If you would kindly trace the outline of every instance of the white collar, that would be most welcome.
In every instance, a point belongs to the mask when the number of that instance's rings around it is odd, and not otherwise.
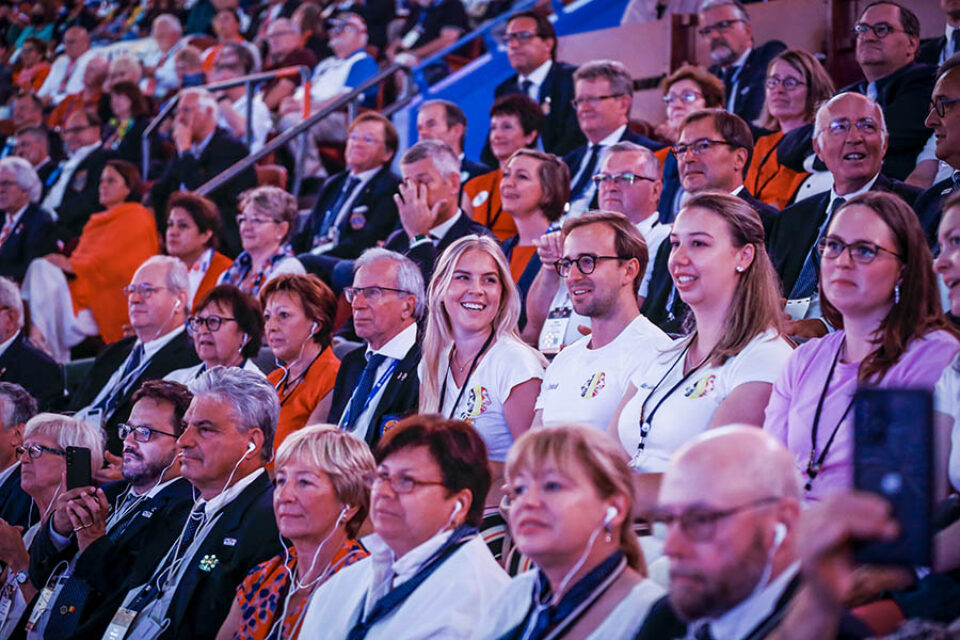
[[[441,241],[463,214],[459,209],[456,214],[446,221],[434,227],[429,230],[429,235],[434,237],[437,242]]]
[[[390,571],[394,576],[394,587],[414,576],[425,562],[430,559],[452,534],[454,530],[445,528],[398,559],[393,551],[379,535],[375,534],[369,538],[369,546],[376,575],[377,569]]]
[[[20,333],[19,328],[10,338],[0,344],[0,356],[5,352]]]
[[[368,361],[372,353],[377,353],[396,360],[402,360],[407,354],[416,342],[417,328],[417,324],[414,322],[385,343],[380,349],[374,350],[368,346],[365,355]]]
[[[627,128],[627,124],[624,123],[607,136],[594,144],[604,147],[612,146],[620,141]],[[594,143],[588,141],[588,147],[593,145]]]
[[[945,36],[948,44],[951,41],[953,32],[957,29],[960,29],[960,27],[952,27],[948,22],[945,27]]]
[[[67,161],[67,165],[71,162],[78,164],[101,145],[101,140],[94,143],[80,148],[75,153],[71,155]]]
[[[236,498],[266,470],[260,466],[258,469],[237,481],[232,485],[208,501],[201,498],[197,504],[205,504],[204,516],[207,522],[221,510]]]
[[[730,193],[732,195],[738,198],[740,194],[745,187],[746,186],[741,183],[740,185],[733,189]]]
[[[871,189],[877,180],[880,174],[878,173],[862,187],[854,192],[842,195],[836,193],[835,189],[835,185],[831,187],[830,194],[830,200],[829,205],[831,205],[835,199],[841,197],[848,201],[854,197],[867,192]]]
[[[697,628],[704,623],[709,621],[711,634],[715,638],[742,638],[764,620],[772,612],[781,596],[789,583],[799,572],[800,562],[796,561],[788,567],[776,578],[772,580],[758,593],[753,594],[740,603],[717,618],[712,620],[699,620],[691,628]]]
[[[522,83],[524,80],[528,80],[538,87],[543,84],[552,66],[552,60],[548,60],[534,70],[527,76],[519,76],[519,80],[518,85]]]
[[[361,185],[365,184],[371,180],[376,173],[380,171],[384,167],[380,166],[357,173],[351,170],[349,173],[349,177],[359,178]]]
[[[217,127],[214,127],[210,134],[198,143],[191,146],[190,150],[195,154],[197,158],[202,154],[211,141],[217,130]]]
[[[657,211],[654,211],[644,219],[634,225],[645,239],[646,239],[655,226],[656,227],[659,223],[659,215]]]
[[[184,331],[184,325],[180,325],[174,330],[147,342],[143,342],[137,341],[137,344],[142,344],[144,351],[144,358],[148,360],[175,337]],[[137,348],[135,343],[134,348]]]
[[[752,47],[750,47],[730,66],[736,68],[742,68],[745,64],[747,59],[752,51]]]
[[[146,498],[152,498],[164,490],[173,483],[178,480],[182,479],[182,476],[176,476],[172,478],[154,486],[145,494],[137,494],[131,484],[130,493],[136,496],[145,495]]]
[[[29,202],[13,214],[12,218],[15,224],[24,213],[31,203]]]

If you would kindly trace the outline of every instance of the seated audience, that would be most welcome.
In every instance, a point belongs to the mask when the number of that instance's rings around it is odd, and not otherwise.
[[[936,157],[951,168],[952,175],[934,184],[923,192],[916,200],[914,208],[927,234],[928,240],[932,245],[940,221],[942,204],[950,194],[960,190],[960,109],[956,108],[954,100],[960,100],[960,54],[954,54],[938,71],[937,80],[925,123],[934,133],[936,141]]]
[[[916,15],[909,8],[890,0],[869,3],[860,13],[856,26],[856,59],[865,79],[841,90],[858,92],[874,100],[882,109],[890,130],[890,139],[883,166],[884,173],[893,179],[904,180],[915,167],[918,155],[928,140],[929,130],[916,116],[928,108],[935,79],[935,67],[915,62],[919,41],[920,24]]]
[[[165,246],[166,253],[181,260],[188,270],[188,308],[194,310],[197,303],[215,286],[221,274],[231,266],[232,261],[218,251],[221,220],[216,207],[209,199],[187,192],[179,192],[172,195],[168,203],[168,212],[166,217]]]
[[[19,527],[25,530],[29,528],[32,521],[37,520],[39,516],[32,498],[21,488],[22,465],[17,451],[22,444],[25,424],[37,413],[37,402],[21,385],[10,382],[0,382],[0,431],[3,437],[0,449],[0,505],[0,519],[13,527]]]
[[[452,102],[444,100],[428,100],[419,107],[416,124],[419,141],[430,140],[446,143],[459,158],[460,166],[460,177],[461,185],[476,177],[490,172],[490,168],[484,164],[466,159],[463,147],[466,136],[467,120],[465,115],[459,106]]]
[[[314,425],[291,435],[277,451],[273,509],[280,535],[292,544],[288,547],[285,540],[282,553],[256,566],[238,587],[232,607],[217,637],[223,640],[264,637],[297,637],[310,596],[339,571],[369,556],[368,552],[357,539],[369,511],[370,493],[364,482],[366,474],[375,473],[376,464],[368,446],[345,433],[327,426]]]
[[[42,127],[44,123],[43,102],[34,93],[21,93],[14,96],[12,100],[10,121],[13,125],[11,134],[3,137],[3,146],[0,150],[0,157],[6,157],[15,153],[16,138],[13,133],[25,127]],[[50,153],[58,160],[63,157],[63,141],[54,130],[46,130],[48,138],[48,145]]]
[[[13,383],[22,387],[34,398],[34,402],[44,411],[60,409],[64,401],[64,378],[61,366],[46,353],[32,344],[23,329],[24,321],[24,308],[19,289],[13,282],[4,277],[0,277],[0,380],[7,384]]]
[[[193,502],[191,484],[180,478],[177,441],[185,426],[183,418],[192,398],[190,392],[182,385],[153,380],[145,382],[134,394],[129,422],[119,426],[124,451],[121,469],[122,482],[109,483],[96,490],[91,487],[74,488],[64,492],[47,524],[41,528],[31,548],[31,580],[52,587],[48,600],[37,599],[29,617],[37,617],[27,637],[41,636],[50,640],[102,636],[113,612],[124,598],[127,584],[138,584],[149,577],[179,533]]]
[[[219,108],[213,96],[203,88],[193,88],[182,91],[176,108],[173,136],[177,154],[151,189],[150,198],[155,211],[162,212],[168,211],[168,200],[175,191],[194,190],[249,155],[247,147],[218,126]],[[221,246],[226,256],[235,257],[241,250],[236,208],[241,193],[257,185],[255,169],[250,167],[206,196],[217,205],[222,221]],[[164,221],[158,220],[162,228]]]
[[[777,216],[769,234],[767,244],[788,302],[786,308],[793,321],[787,328],[789,335],[805,338],[823,336],[828,329],[822,318],[818,282],[818,267],[817,241],[825,234],[832,216],[840,205],[865,192],[887,192],[896,194],[912,205],[920,190],[883,175],[881,167],[888,142],[887,128],[881,108],[867,97],[846,92],[831,99],[818,110],[812,145],[832,175],[833,186],[830,191],[803,200],[787,208]]]
[[[536,104],[530,99],[522,95],[508,94],[497,99],[490,110],[491,124],[487,142],[497,163],[498,169],[471,179],[463,185],[463,201],[461,205],[464,211],[472,212],[473,219],[490,229],[502,243],[517,233],[517,227],[509,214],[504,215],[500,190],[503,168],[509,158],[517,151],[524,148],[533,148],[543,123],[543,116]]]
[[[15,87],[21,91],[35,93],[40,90],[51,68],[50,63],[46,61],[45,53],[47,48],[44,42],[38,38],[32,37],[25,40],[19,50],[20,54],[17,64],[18,69],[14,72],[13,81]]]
[[[180,86],[175,67],[175,55],[187,42],[181,39],[183,32],[183,27],[175,15],[168,13],[162,13],[153,19],[150,30],[151,45],[143,55],[143,78],[140,83],[141,91],[149,98],[161,99],[169,93],[177,90]]]
[[[509,580],[477,533],[491,481],[485,445],[476,430],[463,423],[432,416],[413,416],[386,433],[375,451],[377,470],[365,477],[370,490],[371,520],[376,533],[366,540],[372,555],[337,573],[315,592],[304,615],[300,637],[346,637],[427,639],[471,637],[485,618],[487,609],[501,595]]]
[[[330,412],[333,389],[340,363],[331,347],[333,326],[337,303],[333,292],[316,277],[285,274],[271,281],[260,291],[259,299],[263,308],[267,344],[272,351],[279,367],[267,376],[280,398],[280,413],[274,447],[279,447],[287,435],[309,424],[322,422]]]
[[[554,155],[528,149],[521,149],[513,154],[502,169],[502,177],[499,187],[504,212],[514,221],[518,233],[501,242],[501,247],[509,264],[511,277],[517,286],[521,304],[518,330],[523,333],[526,323],[526,302],[528,291],[542,266],[537,251],[537,245],[547,233],[559,231],[559,224],[569,197],[569,172],[565,164]]]
[[[38,202],[43,200],[51,187],[59,177],[60,169],[58,162],[51,157],[50,138],[52,134],[46,127],[40,125],[22,127],[16,131],[16,140],[14,150],[14,156],[27,160],[36,172],[41,184],[41,195]]]
[[[515,73],[496,86],[494,94],[497,99],[510,94],[521,94],[535,101],[539,106],[544,122],[542,127],[538,127],[544,151],[561,156],[584,144],[585,139],[577,123],[576,110],[571,104],[574,94],[574,65],[556,61],[557,37],[552,22],[540,11],[522,11],[512,15],[507,22],[503,38],[509,62]]]
[[[113,116],[108,126],[108,132],[104,139],[104,147],[115,151],[119,159],[127,161],[142,171],[143,163],[143,153],[142,136],[145,129],[150,123],[150,106],[146,98],[135,83],[125,80],[111,84],[109,91],[109,104]]]
[[[885,193],[865,193],[841,205],[817,246],[820,259],[823,316],[838,330],[822,339],[803,344],[790,359],[776,383],[767,408],[764,428],[788,447],[805,482],[805,499],[815,500],[852,485],[853,443],[852,396],[859,385],[932,389],[945,368],[960,348],[956,332],[943,317],[930,252],[913,211],[898,197]]]
[[[378,247],[366,250],[355,263],[354,283],[343,292],[351,307],[354,331],[366,344],[344,355],[333,391],[332,405],[327,421],[374,446],[388,429],[399,420],[417,411],[419,400],[419,381],[417,369],[421,356],[418,322],[424,322],[426,313],[426,300],[422,276],[415,263],[401,255]]]
[[[5,565],[0,577],[4,585],[0,598],[0,605],[6,613],[0,626],[0,636],[9,638],[27,610],[27,605],[44,585],[42,580],[35,584],[30,578],[31,546],[40,529],[46,525],[61,493],[65,491],[63,480],[66,469],[66,447],[84,447],[90,450],[90,472],[99,469],[102,463],[102,436],[96,427],[75,418],[42,412],[30,419],[23,428],[23,444],[18,449],[21,466],[21,487],[34,501],[41,518],[26,530],[21,530],[6,522],[0,521],[0,560]]]
[[[540,335],[541,351],[557,354],[545,373],[533,426],[569,423],[587,424],[601,430],[606,428],[634,373],[646,366],[655,355],[670,345],[670,339],[638,312],[637,295],[647,258],[646,249],[641,234],[622,214],[607,212],[589,212],[565,223],[559,245],[541,249],[541,253],[554,252],[539,277],[549,281],[563,280],[563,306],[553,306]],[[581,338],[557,353],[570,331]],[[582,319],[589,325],[590,335],[584,338],[577,329]]]
[[[213,31],[217,38],[217,42],[202,53],[202,64],[203,72],[208,74],[212,71],[217,58],[225,43],[230,42],[236,42],[248,49],[254,58],[254,70],[258,72],[261,68],[261,55],[259,49],[252,43],[245,40],[240,33],[241,25],[238,7],[234,6],[224,5],[216,11],[212,21]]]
[[[81,26],[73,26],[65,31],[63,38],[64,52],[55,59],[47,76],[42,86],[37,93],[46,106],[57,106],[67,95],[80,92],[84,86],[83,79],[86,66],[95,53],[90,49],[90,39],[88,31]]]
[[[241,194],[239,204],[240,214],[237,218],[243,250],[229,268],[221,274],[217,284],[232,284],[242,291],[255,295],[272,279],[283,274],[301,275],[305,273],[302,265],[294,256],[289,242],[296,227],[298,211],[296,197],[278,187],[264,186]]]
[[[630,467],[641,474],[638,498],[646,504],[653,501],[660,478],[675,450],[708,429],[736,422],[760,426],[773,385],[793,349],[781,333],[781,314],[776,276],[764,247],[762,227],[757,213],[739,198],[719,193],[702,193],[690,199],[677,217],[670,234],[669,271],[678,292],[691,311],[694,331],[669,349],[657,353],[648,366],[636,371],[607,431],[619,440],[631,458]]]
[[[298,258],[307,270],[329,281],[334,267],[342,259],[355,259],[365,250],[386,239],[398,224],[397,206],[394,199],[400,179],[391,171],[391,164],[398,147],[398,133],[391,121],[377,113],[365,112],[357,117],[348,127],[345,155],[346,169],[325,181],[309,217],[294,244],[300,254]]]
[[[142,78],[142,68],[140,62],[133,54],[127,53],[122,53],[111,59],[108,68],[108,76],[104,87],[107,92],[111,90],[113,86],[121,82],[130,82],[137,86]],[[109,101],[100,112],[105,120],[109,120],[108,114],[111,117]]]
[[[251,105],[251,136],[247,137],[247,87],[241,84],[221,91],[216,96],[220,111],[218,126],[227,131],[234,137],[248,145],[250,153],[255,153],[262,148],[273,126],[270,110],[265,103],[261,92],[254,93]],[[226,42],[220,50],[209,79],[214,82],[228,81],[253,73],[254,60],[247,48],[236,42]]]
[[[633,531],[633,477],[620,450],[602,434],[586,426],[559,425],[552,429],[528,432],[515,445],[508,456],[506,473],[508,506],[507,517],[516,549],[535,562],[537,568],[514,578],[495,603],[478,638],[520,637],[543,638],[548,630],[561,635],[594,639],[634,637],[645,625],[649,609],[663,594],[663,588],[647,578],[643,555]]]
[[[396,36],[387,46],[384,53],[390,62],[394,62],[399,55],[401,61],[415,67],[424,59],[456,42],[470,27],[462,0],[413,0],[409,5],[409,13],[398,30]]]
[[[574,100],[579,126],[588,143],[566,154],[564,160],[571,172],[571,198],[569,212],[574,215],[596,208],[597,193],[592,178],[596,172],[603,150],[618,142],[629,141],[657,151],[661,145],[632,131],[628,126],[633,96],[633,78],[622,63],[610,60],[591,61],[580,67],[574,75],[575,85],[575,96]]]
[[[69,361],[69,350],[90,336],[99,335],[106,344],[122,338],[127,319],[122,290],[139,266],[158,251],[158,243],[152,214],[140,204],[141,186],[138,168],[127,162],[115,159],[107,161],[100,178],[99,200],[104,211],[93,215],[85,225],[75,249],[69,257],[59,253],[52,253],[33,261],[27,271],[23,286],[23,295],[32,308],[42,312],[32,314],[33,334],[47,346],[52,356],[59,362]]]
[[[215,638],[229,612],[239,584],[255,566],[282,551],[272,507],[273,486],[264,466],[271,457],[279,408],[276,393],[262,376],[236,368],[217,367],[204,373],[192,383],[193,398],[185,416],[186,427],[178,439],[182,473],[198,496],[181,531],[159,563],[156,558],[139,558],[132,574],[150,576],[127,593],[111,624],[126,627],[126,638]],[[148,561],[147,572],[139,572]]]
[[[760,200],[780,209],[786,208],[809,173],[794,169],[781,161],[781,154],[801,146],[808,146],[812,135],[814,117],[820,105],[828,100],[835,92],[832,81],[819,61],[811,54],[803,50],[789,49],[776,56],[768,67],[766,81],[766,98],[760,123],[763,128],[774,132],[757,139],[754,148],[754,159],[748,170],[745,182],[751,193]]]
[[[49,212],[40,207],[42,185],[36,172],[27,160],[19,157],[0,158],[0,211],[4,216],[4,222],[0,232],[0,275],[21,282],[28,266],[32,260],[57,251],[54,219]]]
[[[107,433],[108,449],[115,455],[120,454],[121,442],[115,436],[117,426],[129,417],[132,393],[146,380],[161,378],[171,371],[198,364],[198,360],[189,337],[184,330],[187,307],[186,299],[188,284],[186,267],[176,257],[154,256],[141,265],[124,291],[127,298],[130,324],[134,335],[115,342],[102,351],[70,400],[69,408],[82,418],[103,426]]]
[[[79,110],[96,110],[99,106],[107,78],[109,63],[105,57],[99,56],[93,56],[88,61],[84,71],[82,88],[78,92],[67,95],[53,110],[47,118],[46,123],[52,130],[62,129],[70,115]]]
[[[715,63],[708,70],[723,81],[726,99],[725,108],[749,123],[760,115],[764,102],[764,88],[768,67],[772,59],[788,47],[780,40],[771,40],[756,47],[749,14],[739,0],[706,0],[699,6],[697,32],[704,43],[708,44],[710,59]]]
[[[271,21],[266,28],[266,39],[269,49],[264,70],[268,71],[290,67],[306,66],[312,69],[317,65],[318,59],[312,51],[302,46],[300,27],[296,23],[288,18],[281,17]],[[265,104],[272,112],[277,109],[284,98],[292,95],[296,87],[300,85],[300,75],[277,78],[266,83],[261,90]]]
[[[174,67],[178,81],[177,90],[193,87],[198,87],[207,83],[203,69],[202,60],[202,52],[191,45],[185,45],[174,54]],[[177,91],[171,90],[172,94]],[[171,92],[166,95],[170,96]]]
[[[671,223],[681,207],[680,203],[684,196],[679,174],[677,160],[672,147],[678,140],[681,124],[689,114],[702,109],[723,108],[725,104],[724,84],[716,77],[701,67],[684,64],[661,81],[659,86],[666,111],[666,120],[655,130],[659,137],[666,140],[670,145],[656,151],[655,155],[661,164],[663,187],[658,207],[661,222]],[[654,257],[657,252],[650,252]]]
[[[938,496],[942,497],[952,491],[960,491],[960,406],[960,393],[956,392],[960,377],[960,369],[955,358],[953,363],[945,367],[935,390],[936,416],[937,426],[941,436],[937,443],[950,442],[946,451],[936,450],[938,459],[947,461],[945,466],[952,489],[938,491]],[[939,253],[934,263],[935,269],[949,289],[950,314],[955,318],[960,316],[960,288],[956,287],[960,280],[960,257],[957,252],[960,248],[960,196],[952,195],[945,204],[939,235]],[[944,474],[938,471],[938,477],[942,478]]]
[[[198,365],[173,371],[166,375],[164,379],[188,385],[203,373],[217,366],[237,367],[262,375],[264,374],[252,360],[258,355],[264,332],[263,316],[259,300],[231,285],[219,285],[201,298],[192,314],[187,320],[187,330],[192,336],[195,352],[202,362]]]

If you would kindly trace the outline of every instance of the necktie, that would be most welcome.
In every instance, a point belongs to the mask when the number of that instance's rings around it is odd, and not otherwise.
[[[731,65],[723,71],[723,79],[727,100],[727,109],[732,112],[734,108],[736,99],[735,90],[735,86],[736,78],[739,67]]]
[[[114,387],[96,407],[103,411],[103,421],[107,420],[112,414],[124,392],[131,382],[128,378],[137,370],[141,363],[144,355],[144,349],[142,344],[137,344],[126,362],[119,378]]]
[[[371,392],[374,382],[374,378],[380,365],[386,360],[386,356],[378,353],[372,353],[365,366],[350,401],[348,419],[344,426],[345,430],[349,431],[353,430],[360,415],[363,412],[367,399]]]
[[[952,190],[955,192],[960,190],[960,171],[955,171],[952,176],[952,180],[953,186]]]
[[[960,27],[954,29],[951,35],[951,40],[953,47],[953,55],[960,53]]]
[[[14,147],[14,143],[15,139],[13,135],[8,136],[3,147],[0,151],[0,158],[5,158],[9,156],[13,153]]]
[[[872,81],[867,84],[865,93],[870,99],[876,102],[878,98],[878,90],[876,82]]]
[[[324,218],[322,222],[318,237],[324,237],[328,235],[330,230],[337,218],[339,213],[360,181],[359,177],[351,176],[345,182],[344,186],[333,205],[326,211]]]
[[[819,258],[817,247],[819,240],[825,233],[831,219],[836,210],[846,202],[844,197],[836,197],[832,204],[828,214],[819,231],[818,236],[803,265],[790,295],[790,299],[799,299],[809,297],[814,293],[818,282]]]
[[[587,157],[575,184],[572,186],[570,201],[572,202],[577,200],[583,196],[586,189],[591,182],[593,175],[595,171],[599,154],[601,147],[599,144],[591,144],[589,154]]]
[[[703,624],[694,632],[694,636],[695,640],[715,640],[710,630],[709,624]]]
[[[520,82],[520,89],[523,94],[535,100],[538,99],[534,96],[530,96],[530,90],[533,85],[532,81],[528,79],[524,79],[524,80]]]
[[[11,233],[13,229],[14,215],[8,212],[5,217],[5,221],[3,226],[0,230],[0,247],[4,243]]]
[[[205,507],[206,503],[202,503],[195,506],[191,512],[187,520],[186,525],[170,559],[166,567],[167,571],[160,574],[158,585],[161,590],[166,582],[172,578],[176,578],[174,574],[177,570],[177,566],[179,562],[185,555],[190,546],[194,540],[197,532],[205,520]]]

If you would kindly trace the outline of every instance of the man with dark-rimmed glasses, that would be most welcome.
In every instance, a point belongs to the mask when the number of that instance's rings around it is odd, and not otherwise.
[[[937,158],[952,168],[952,175],[935,184],[920,195],[914,207],[931,243],[935,242],[937,229],[940,221],[942,204],[951,194],[960,191],[960,53],[949,58],[939,69],[925,124],[934,132]]]

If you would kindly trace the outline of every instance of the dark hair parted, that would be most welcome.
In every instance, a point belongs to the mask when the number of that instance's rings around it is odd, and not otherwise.
[[[376,122],[382,125],[384,133],[384,143],[385,147],[390,153],[390,159],[392,160],[398,148],[399,142],[398,134],[396,128],[390,120],[379,113],[370,111],[360,114],[349,124],[347,131],[349,135],[357,125],[364,122]]]
[[[806,84],[806,96],[804,108],[804,118],[806,122],[813,122],[818,108],[835,94],[835,88],[832,80],[818,59],[808,52],[800,49],[787,49],[772,59],[767,68],[767,77],[771,74],[773,65],[778,61],[786,64],[799,73]],[[761,126],[767,129],[779,129],[779,123],[769,114],[766,101],[759,120]]]
[[[203,310],[213,304],[217,304],[227,309],[236,322],[241,332],[247,334],[247,338],[241,350],[241,355],[246,358],[254,358],[258,355],[264,331],[264,321],[260,302],[253,296],[230,284],[223,284],[213,288],[207,294],[196,306],[195,313],[199,314]]]
[[[555,155],[530,149],[518,149],[507,161],[507,166],[516,157],[530,157],[539,161],[537,173],[542,193],[539,205],[541,211],[550,222],[555,222],[562,217],[570,197],[570,173],[566,164]]]
[[[682,122],[680,126],[680,132],[690,124],[706,119],[711,119],[714,127],[720,137],[734,148],[741,148],[747,150],[747,158],[743,168],[743,175],[745,176],[752,160],[754,148],[753,136],[749,126],[742,118],[721,108],[699,110],[689,114]]]
[[[507,22],[507,27],[513,21],[518,19],[525,18],[535,21],[536,25],[535,33],[538,38],[545,39],[553,39],[550,55],[552,60],[556,60],[557,50],[557,36],[553,25],[549,18],[545,13],[532,9],[518,12],[510,17]]]
[[[131,106],[131,118],[142,118],[150,115],[150,106],[148,100],[141,91],[136,83],[128,81],[121,81],[111,86],[109,93],[124,96],[130,100]]]
[[[499,116],[515,116],[518,120],[524,135],[542,131],[544,122],[544,117],[540,107],[537,103],[526,95],[518,94],[509,94],[500,97],[495,100],[489,112],[490,117]]]
[[[638,292],[643,280],[649,256],[648,249],[645,241],[637,228],[623,213],[593,210],[589,211],[578,217],[566,220],[562,228],[562,233],[564,240],[575,229],[592,224],[602,224],[608,226],[614,233],[614,251],[617,256],[625,260],[635,259],[638,263],[638,269],[633,284],[633,292]]]
[[[914,211],[899,197],[890,193],[870,191],[848,200],[834,215],[834,219],[844,210],[853,206],[863,206],[873,211],[890,230],[896,245],[893,249],[899,254],[902,266],[899,280],[901,296],[900,302],[895,304],[880,324],[877,348],[863,359],[858,369],[858,381],[863,382],[879,382],[889,369],[895,365],[906,350],[910,341],[937,330],[947,330],[955,336],[960,335],[946,319],[942,310],[936,276],[932,268],[933,260],[923,229]],[[822,316],[834,327],[843,328],[843,317],[839,310],[831,304],[826,295],[821,295]]]
[[[125,200],[127,202],[140,202],[142,195],[142,184],[140,176],[140,170],[133,164],[127,161],[116,159],[112,159],[105,162],[105,167],[109,167],[113,169],[120,175],[129,191],[128,195]]]
[[[148,399],[158,403],[163,402],[169,403],[173,409],[173,420],[172,425],[174,432],[178,437],[184,432],[186,424],[183,418],[194,396],[185,385],[177,382],[161,380],[147,380],[133,393],[131,405],[135,404],[142,399]]]
[[[466,489],[471,492],[471,502],[464,522],[477,527],[482,523],[484,504],[492,482],[487,460],[487,449],[482,439],[474,428],[464,422],[446,419],[436,415],[415,415],[405,419],[383,436],[373,454],[378,465],[391,455],[403,449],[425,447],[441,471],[443,487],[451,494]]]
[[[282,293],[288,294],[300,303],[307,318],[318,324],[318,328],[311,338],[323,347],[329,347],[332,339],[333,325],[337,309],[337,298],[331,290],[324,282],[314,275],[303,275],[283,274],[267,282],[259,293],[260,304],[265,309],[271,296]]]
[[[212,231],[212,235],[205,246],[216,249],[219,245],[219,236],[222,225],[222,221],[219,211],[214,203],[205,197],[189,192],[176,192],[168,199],[167,210],[167,220],[169,220],[169,213],[174,208],[181,208],[188,214],[201,232]]]

